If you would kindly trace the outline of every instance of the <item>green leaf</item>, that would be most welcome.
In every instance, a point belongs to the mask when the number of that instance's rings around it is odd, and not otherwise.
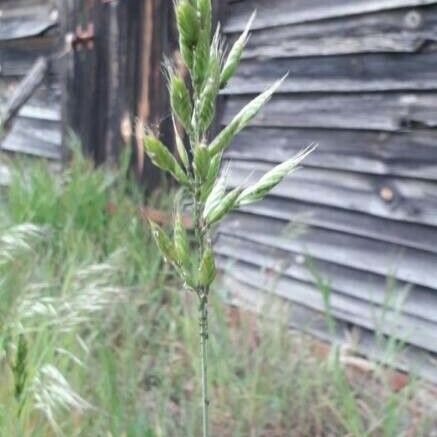
[[[270,99],[276,90],[280,87],[282,83],[288,75],[287,73],[283,78],[276,82],[269,88],[246,105],[232,120],[217,136],[210,145],[210,150],[212,154],[223,152],[229,145],[235,135],[245,127],[246,127],[251,120],[256,116],[261,109]]]
[[[299,163],[310,153],[315,149],[316,145],[310,145],[304,149],[292,158],[278,165],[261,177],[258,182],[242,191],[237,202],[238,206],[249,204],[262,199],[269,192],[284,179],[284,177],[297,168]]]
[[[216,274],[216,270],[214,256],[213,252],[211,247],[207,247],[203,253],[199,267],[198,276],[198,285],[202,287],[208,287],[214,281]]]
[[[240,62],[241,56],[244,49],[247,43],[250,29],[254,20],[256,15],[256,11],[254,11],[251,16],[247,24],[245,29],[239,38],[235,42],[230,50],[223,68],[221,73],[220,82],[221,87],[224,87],[230,79],[234,74]]]
[[[190,182],[187,175],[179,165],[174,157],[170,152],[155,136],[149,134],[144,136],[144,145],[145,151],[153,163],[159,168],[172,174],[175,179],[182,184],[189,186]]]

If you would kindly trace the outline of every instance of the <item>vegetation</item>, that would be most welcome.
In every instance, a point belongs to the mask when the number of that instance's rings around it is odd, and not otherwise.
[[[124,175],[94,168],[78,154],[63,176],[53,176],[44,165],[34,165],[13,172],[11,188],[2,197],[0,224],[0,436],[38,437],[63,434],[67,436],[176,436],[198,436],[201,432],[201,412],[198,408],[200,367],[198,353],[198,321],[190,317],[196,306],[195,296],[180,289],[173,272],[157,257],[147,224],[137,214],[140,197],[136,188]],[[217,296],[211,295],[210,382],[213,401],[211,405],[211,434],[219,436],[289,436],[330,435],[371,436],[430,435],[433,419],[419,399],[419,383],[413,383],[397,393],[390,390],[382,368],[372,377],[350,379],[335,353],[327,357],[316,357],[310,339],[286,330],[279,317],[272,322],[242,314],[237,318]]]
[[[225,58],[219,27],[212,38],[212,13],[211,0],[176,0],[175,5],[177,26],[179,34],[179,49],[190,79],[187,86],[182,75],[178,75],[167,61],[168,84],[177,148],[181,165],[153,133],[147,134],[144,143],[145,151],[156,166],[172,175],[181,186],[190,206],[194,229],[194,240],[191,245],[182,224],[182,213],[179,206],[175,215],[173,238],[169,237],[159,226],[151,222],[156,243],[165,259],[171,263],[180,277],[186,289],[193,292],[198,297],[201,364],[203,426],[203,437],[209,436],[207,365],[207,345],[209,337],[208,306],[211,285],[217,275],[211,238],[211,229],[222,219],[234,209],[260,200],[286,176],[293,171],[304,157],[313,150],[311,146],[269,171],[254,185],[247,187],[240,186],[226,193],[225,176],[219,176],[223,154],[236,134],[242,130],[257,114],[281,84],[281,79],[245,106],[213,140],[209,141],[208,132],[215,115],[215,103],[219,93],[235,73],[248,38],[249,29],[254,16],[250,19],[246,29],[234,44]],[[176,125],[176,120],[183,129],[189,145],[185,145]]]

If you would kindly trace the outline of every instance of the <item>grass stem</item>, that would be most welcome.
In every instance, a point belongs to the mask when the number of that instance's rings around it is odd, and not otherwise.
[[[201,369],[202,391],[202,416],[203,422],[202,426],[203,430],[203,437],[208,437],[209,433],[208,406],[209,408],[208,389],[208,380],[207,376],[208,368],[207,356],[208,336],[208,301],[207,292],[205,292],[200,297],[199,314],[200,312],[200,335],[201,357]]]

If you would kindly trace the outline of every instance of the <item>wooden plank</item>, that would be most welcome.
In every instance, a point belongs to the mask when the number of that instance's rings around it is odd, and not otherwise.
[[[323,56],[339,54],[391,52],[402,53],[411,53],[416,52],[437,39],[437,7],[433,6],[410,9],[398,9],[387,12],[378,12],[370,14],[343,17],[339,19],[322,20],[317,22],[277,27],[257,30],[252,33],[243,55],[243,59],[258,58],[262,59],[303,56]],[[237,38],[237,34],[233,34],[229,36],[231,43]]]
[[[229,4],[229,8],[228,19],[224,27],[226,32],[232,32],[241,31],[245,26],[249,17],[253,10],[257,10],[257,17],[253,25],[254,30],[267,27],[274,27],[284,25],[304,23],[333,18],[339,18],[387,10],[436,4],[436,0],[357,0],[353,1],[335,0],[326,0],[322,2],[308,2],[308,0],[271,0],[267,2],[264,0],[247,0]]]
[[[58,12],[52,5],[48,4],[34,6],[30,5],[23,7],[10,8],[1,10],[0,19],[0,42],[5,41],[22,38],[27,38],[40,35],[56,25],[58,21]]]
[[[171,2],[162,0],[151,2],[140,2],[133,0],[111,2],[76,0],[64,0],[62,11],[62,33],[71,33],[84,22],[90,26],[88,30],[93,29],[95,37],[91,44],[77,46],[75,50],[70,51],[64,59],[62,77],[63,97],[63,129],[65,142],[69,137],[68,133],[73,131],[81,141],[84,150],[98,162],[116,162],[124,146],[131,147],[134,151],[133,156],[137,169],[143,171],[142,161],[143,157],[141,123],[159,127],[161,132],[170,132],[170,122],[167,117],[168,107],[166,103],[167,95],[163,82],[162,65],[163,53],[170,55],[168,48],[168,23],[170,22]],[[157,171],[148,162],[146,174],[149,188],[159,180]]]
[[[49,121],[52,122],[61,122],[60,91],[58,84],[55,82],[47,86],[43,86],[38,89],[33,97],[22,107],[18,113],[20,117],[25,118]]]
[[[428,225],[437,226],[437,216],[435,212],[437,207],[436,183],[416,180],[351,173],[310,168],[306,167],[294,173],[292,177],[286,178],[272,191],[273,195],[314,204],[335,207],[394,220]],[[227,180],[230,187],[249,184],[259,179],[272,166],[250,161],[233,161]]]
[[[316,285],[317,281],[316,275],[321,278],[328,286],[332,293],[348,295],[358,299],[362,299],[383,307],[390,308],[395,311],[400,311],[418,318],[437,323],[437,299],[435,290],[418,286],[411,286],[402,282],[392,283],[385,277],[344,267],[314,258],[311,259],[312,268],[315,272],[311,271],[308,264],[310,260],[295,252],[272,248],[236,237],[220,234],[214,246],[214,250],[222,259],[221,264],[223,268],[232,267],[237,260],[254,266],[270,276],[281,275],[300,281]]]
[[[22,153],[46,158],[59,160],[62,158],[61,137],[61,130],[59,122],[52,122],[45,120],[28,119],[18,117],[9,133],[0,144],[0,149],[9,152]]]
[[[169,104],[168,95],[165,84],[165,78],[162,73],[162,63],[163,57],[167,57],[181,68],[177,42],[178,38],[171,2],[163,0],[144,3],[143,17],[139,31],[141,39],[139,48],[141,55],[139,59],[139,89],[136,102],[136,124],[138,128],[142,125],[158,126],[161,139],[168,147],[173,148],[174,144],[173,130],[168,112]],[[136,173],[140,180],[146,181],[148,187],[155,187],[159,185],[160,177],[159,171],[143,153],[143,141],[144,129],[137,128],[135,138]],[[220,13],[218,4],[214,1],[213,6],[216,13]],[[134,5],[132,14],[136,14]],[[214,18],[218,18],[215,13]]]
[[[1,10],[4,15],[12,15],[18,13],[19,15],[23,15],[21,11],[26,9],[51,5],[54,7],[56,4],[56,0],[1,0]]]
[[[437,253],[437,232],[435,227],[425,226],[378,218],[365,214],[358,213],[286,199],[271,196],[258,203],[243,206],[239,210],[261,217],[270,217],[283,220],[289,223],[295,223],[297,227],[314,226],[325,229],[343,232],[353,235],[360,236],[426,251]]]
[[[238,74],[230,81],[229,86],[223,90],[223,94],[252,94],[262,92],[284,72],[291,72],[280,89],[281,93],[324,92],[352,92],[413,90],[418,91],[437,90],[437,78],[435,74],[435,66],[437,62],[437,52],[432,53],[406,54],[367,54],[329,57],[329,61],[323,57],[315,57],[268,59],[251,59],[243,61],[238,70]]]
[[[300,95],[295,96],[275,95],[270,102],[253,121],[252,125],[268,127],[291,127],[370,130],[387,131],[401,131],[413,125],[432,128],[437,126],[437,94],[430,92],[425,94],[413,93],[397,93],[347,94],[319,95],[313,94],[304,96]],[[225,100],[223,112],[223,122],[227,123],[251,98],[244,96],[235,96]],[[282,75],[278,70],[277,75]]]
[[[305,146],[314,142],[318,144],[317,150],[305,159],[305,166],[351,171],[385,176],[407,176],[419,179],[437,180],[437,130],[416,130],[400,133],[344,130],[302,129],[285,129],[252,127],[241,132],[226,153],[228,159],[247,160],[257,160],[270,163],[279,163],[291,157]],[[275,147],[269,147],[266,154],[266,144],[271,144]]]
[[[49,65],[48,59],[43,57],[37,59],[37,60],[24,78],[17,86],[7,103],[4,111],[1,115],[0,123],[4,129],[8,130],[12,121],[22,107],[30,98],[43,81],[48,71]]]
[[[284,222],[270,218],[261,218],[238,212],[224,222],[220,228],[220,232],[229,235],[238,236],[257,243],[284,250],[288,250],[329,262],[368,272],[386,276],[394,275],[396,279],[426,287],[434,288],[437,280],[437,273],[435,267],[437,260],[437,255],[414,249],[368,239],[343,233],[314,228],[302,235],[290,235],[290,230]]]
[[[337,319],[352,323],[370,330],[378,331],[382,333],[433,352],[437,352],[437,333],[435,329],[435,324],[370,304],[366,301],[332,293],[329,299],[329,309],[332,316]],[[321,292],[311,285],[283,277],[275,278],[268,277],[257,269],[243,263],[239,263],[233,267],[229,266],[226,269],[226,274],[249,286],[262,289],[267,293],[276,294],[298,304],[322,313],[326,307]]]
[[[331,342],[339,346],[345,346],[350,350],[363,354],[373,360],[384,363],[405,371],[410,371],[437,383],[437,374],[433,358],[422,349],[409,345],[405,345],[394,355],[386,353],[389,348],[389,340],[383,336],[376,341],[375,335],[373,331],[351,325],[337,319],[333,331],[328,328],[324,314],[297,304],[290,304],[287,300],[267,294],[261,290],[247,285],[229,276],[225,276],[222,283],[227,292],[229,303],[240,306],[255,312],[264,318],[278,319],[276,314],[270,311],[280,308],[288,314],[289,326],[308,333],[325,341]]]
[[[32,66],[39,57],[48,57],[54,53],[55,49],[55,38],[45,38],[43,39],[19,40],[5,44],[0,44],[0,77],[17,76],[22,76],[26,75]],[[53,73],[57,73],[57,65],[55,62]]]

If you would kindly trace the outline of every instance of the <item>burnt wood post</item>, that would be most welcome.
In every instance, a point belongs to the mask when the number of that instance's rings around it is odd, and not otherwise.
[[[172,3],[166,0],[61,0],[60,5],[62,13],[62,26],[65,37],[65,52],[62,63],[63,75],[63,125],[64,141],[67,142],[71,131],[77,136],[81,143],[84,151],[98,163],[106,162],[115,163],[125,145],[133,149],[134,168],[138,176],[144,175],[148,185],[154,185],[158,175],[144,162],[142,148],[142,125],[148,125],[162,133],[164,140],[168,140],[170,124],[166,120],[168,105],[166,98],[166,89],[161,72],[161,63],[164,53],[171,54],[171,31],[169,26]]]

